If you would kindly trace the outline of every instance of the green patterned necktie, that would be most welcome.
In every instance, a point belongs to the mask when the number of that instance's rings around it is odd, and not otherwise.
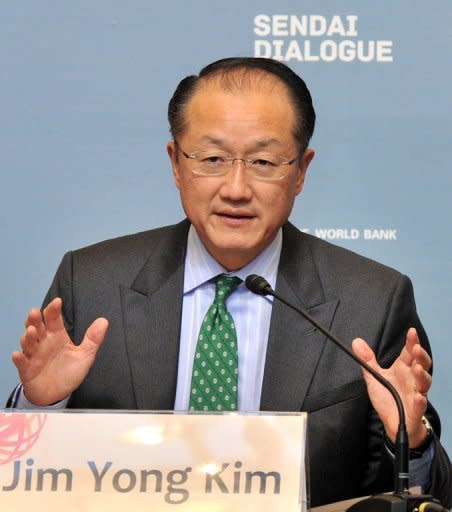
[[[191,385],[189,409],[201,411],[233,411],[237,409],[238,367],[237,338],[233,319],[226,307],[225,301],[240,283],[241,279],[237,277],[228,277],[223,274],[216,277],[216,292],[214,300],[203,320],[198,338],[194,360]]]

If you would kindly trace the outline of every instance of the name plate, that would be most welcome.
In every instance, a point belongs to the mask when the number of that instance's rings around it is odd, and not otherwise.
[[[254,414],[231,413],[221,414],[153,413],[149,412],[0,412],[0,509],[10,512],[40,511],[91,512],[157,511],[210,512],[236,511],[245,508],[246,512],[281,511],[303,511],[307,510],[305,447],[307,417],[305,413],[271,414],[264,413]]]

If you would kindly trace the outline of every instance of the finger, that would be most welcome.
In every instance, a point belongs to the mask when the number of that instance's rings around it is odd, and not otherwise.
[[[17,369],[19,374],[20,379],[23,383],[26,379],[30,369],[30,362],[23,352],[18,351],[14,351],[12,355],[12,359],[13,363]]]
[[[25,322],[25,328],[32,326],[36,329],[37,333],[39,339],[43,339],[46,334],[46,328],[44,323],[42,317],[41,311],[37,308],[33,308],[30,312]]]
[[[416,417],[420,419],[425,412],[427,408],[428,404],[428,399],[427,394],[417,392],[413,396],[409,413],[411,417]]]
[[[359,357],[365,361],[365,362],[371,366],[378,365],[373,351],[367,343],[366,341],[360,338],[353,339],[352,346],[353,352]]]
[[[414,360],[413,350],[415,346],[419,344],[419,340],[417,334],[416,329],[410,328],[407,332],[404,345],[402,350],[399,356],[399,360],[408,366],[411,366]]]
[[[366,341],[360,338],[355,338],[352,343],[352,348],[355,354],[359,357],[365,362],[374,370],[378,373],[382,373],[382,369],[379,365],[376,359],[374,352],[371,348]],[[369,385],[370,381],[375,378],[368,372],[363,368],[362,368],[364,376]]]
[[[407,343],[408,343],[410,347],[412,347],[417,344],[421,344],[415,328],[413,327],[412,327],[408,329],[406,337]]]
[[[425,413],[427,409],[428,404],[428,400],[426,396],[422,394],[418,393],[414,395],[414,396],[409,409],[407,413],[413,420],[414,418],[413,425],[419,425],[422,417]],[[413,431],[410,434],[410,445],[412,444],[412,440],[411,435],[412,437]],[[410,427],[411,431],[413,427]]]
[[[57,297],[49,303],[43,312],[43,316],[46,327],[48,331],[56,332],[65,329],[64,322],[62,314],[62,302],[61,298]]]
[[[417,346],[420,346],[420,341],[417,335],[416,329],[412,328],[410,328],[407,332],[405,346],[406,350],[410,357],[413,357],[414,352]]]
[[[35,353],[37,349],[38,341],[37,329],[33,326],[29,326],[25,332],[22,336],[20,340],[22,351],[27,358],[31,357]]]
[[[12,358],[13,362],[17,369],[20,375],[21,375],[27,364],[27,359],[23,352],[18,351],[14,351],[12,355]]]
[[[429,371],[432,365],[432,360],[430,356],[426,350],[422,346],[418,344],[413,347],[413,363],[418,364],[422,366],[424,370]]]
[[[432,384],[432,378],[430,374],[420,365],[416,365],[413,369],[415,391],[421,395],[426,396]]]
[[[31,325],[33,325],[36,327],[43,323],[41,312],[38,308],[32,308],[29,313],[24,323],[25,328],[26,328]]]

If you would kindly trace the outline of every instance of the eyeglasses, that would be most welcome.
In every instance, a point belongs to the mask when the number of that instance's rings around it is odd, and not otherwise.
[[[211,177],[224,176],[233,166],[235,161],[241,161],[247,170],[253,178],[264,181],[280,180],[287,176],[289,172],[288,166],[292,165],[298,158],[299,155],[290,160],[280,156],[269,153],[261,153],[257,154],[252,158],[235,158],[219,150],[214,150],[196,151],[191,153],[187,153],[176,143],[177,147],[185,158],[193,161],[193,166],[191,169],[192,173],[200,176]]]

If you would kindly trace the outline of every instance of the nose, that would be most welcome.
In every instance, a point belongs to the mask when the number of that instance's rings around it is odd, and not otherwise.
[[[231,168],[225,175],[223,184],[220,190],[220,194],[224,199],[228,199],[235,202],[244,201],[249,201],[252,196],[252,189],[250,183],[250,179],[243,159],[235,159],[231,164]]]

